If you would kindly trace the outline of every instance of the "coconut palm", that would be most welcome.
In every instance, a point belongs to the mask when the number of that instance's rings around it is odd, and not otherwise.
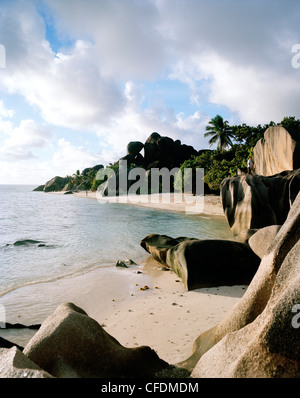
[[[232,146],[233,145],[231,139],[233,137],[231,128],[228,123],[228,121],[224,121],[222,117],[219,115],[217,115],[209,121],[208,126],[206,126],[206,131],[208,132],[204,134],[205,137],[212,136],[210,140],[209,141],[210,146],[211,146],[218,141],[217,146],[218,150],[224,150],[228,145]]]

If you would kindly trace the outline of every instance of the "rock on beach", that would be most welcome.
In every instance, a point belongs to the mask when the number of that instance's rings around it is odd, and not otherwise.
[[[218,377],[237,378],[260,377],[266,378],[283,377],[300,377],[300,341],[299,326],[296,319],[297,315],[295,304],[300,303],[300,193],[299,193],[288,215],[287,219],[276,235],[267,252],[263,257],[258,270],[244,295],[240,300],[219,324],[199,335],[194,344],[193,354],[189,358],[178,365],[192,370],[191,377]]]
[[[141,246],[156,260],[172,269],[182,280],[187,290],[191,290],[203,287],[227,285],[249,284],[259,265],[260,259],[246,244],[227,240],[200,240],[195,238],[181,237],[175,239],[164,235],[150,234],[141,241]]]
[[[123,346],[103,329],[98,322],[88,316],[83,310],[72,303],[63,303],[43,323],[39,330],[28,343],[23,350],[24,355],[41,368],[45,370],[54,377],[62,378],[75,377],[86,378],[84,377],[111,378],[116,377],[120,378],[127,377],[150,377],[175,374],[180,370],[162,360],[150,347],[144,346],[133,348],[127,348]],[[181,371],[186,375],[187,371]]]

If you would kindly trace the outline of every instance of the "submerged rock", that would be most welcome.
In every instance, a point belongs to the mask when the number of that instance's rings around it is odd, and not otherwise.
[[[42,247],[43,245],[45,246],[44,242],[36,240],[29,239],[25,239],[23,240],[19,240],[17,241],[12,245],[17,246],[21,246],[34,245],[38,245],[38,247]]]

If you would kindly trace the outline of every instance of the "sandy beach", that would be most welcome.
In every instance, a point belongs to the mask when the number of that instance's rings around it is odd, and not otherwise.
[[[107,332],[113,336],[123,345],[127,347],[133,347],[147,345],[154,349],[162,359],[173,364],[182,361],[191,355],[194,340],[200,334],[218,323],[239,300],[246,291],[247,286],[224,286],[186,291],[183,284],[173,272],[164,270],[161,265],[155,261],[149,256],[146,261],[130,268],[110,267],[98,268],[84,274],[55,280],[51,282],[34,284],[12,291],[1,298],[1,304],[6,307],[7,322],[29,324],[42,323],[44,319],[54,311],[57,306],[63,302],[72,302],[83,309],[103,326]],[[24,347],[35,331],[24,330],[16,331],[2,329],[0,335]],[[222,216],[219,197],[205,197],[204,214],[208,216]],[[165,206],[161,204],[160,210],[184,211],[183,204]],[[83,192],[75,195],[90,198],[95,198],[92,193]]]
[[[216,216],[224,218],[224,214],[221,202],[220,197],[215,195],[195,196],[191,194],[174,194],[170,193],[146,195],[134,196],[104,197],[99,198],[97,192],[87,191],[83,191],[79,192],[76,192],[72,195],[83,198],[97,199],[102,202],[113,203],[121,203],[136,206],[146,207],[159,210],[185,213],[190,214],[195,214],[211,216]]]

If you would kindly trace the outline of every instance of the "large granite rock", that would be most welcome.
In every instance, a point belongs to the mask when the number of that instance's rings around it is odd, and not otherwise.
[[[299,193],[288,215],[287,219],[280,229],[261,262],[258,270],[244,295],[240,300],[220,323],[200,335],[194,343],[193,354],[185,361],[178,364],[192,370],[192,377],[265,377],[269,378],[278,377],[300,377],[300,335],[299,331],[300,277],[300,197]]]
[[[182,144],[180,140],[174,141],[171,137],[161,136],[158,132],[153,132],[147,139],[144,145],[141,141],[132,141],[128,143],[126,155],[120,158],[114,165],[114,175],[108,178],[105,183],[101,184],[101,187],[98,192],[103,196],[119,196],[129,194],[146,194],[162,192],[174,192],[174,172],[185,160],[190,159],[192,155],[198,155],[198,151],[191,146]],[[154,179],[158,184],[152,184],[151,170],[157,169],[170,180],[165,182],[166,187],[159,183],[158,177],[155,175]],[[144,148],[144,157],[140,152]],[[170,174],[167,173],[172,170]],[[130,190],[133,185],[134,187]]]
[[[166,265],[166,261],[167,251],[177,245],[181,242],[185,240],[189,240],[192,238],[187,238],[183,237],[173,238],[166,235],[150,234],[141,240],[140,244],[148,253],[152,255],[153,258],[164,265]]]
[[[163,168],[165,167],[170,170],[181,165],[184,161],[188,159],[193,155],[197,155],[198,151],[191,146],[184,144],[179,140],[174,141],[171,137],[161,136],[158,132],[153,132],[146,140],[145,144],[139,141],[132,141],[127,144],[127,154],[119,160],[126,160],[128,164],[133,164],[139,167],[143,167],[147,170],[154,168]],[[144,148],[144,156],[142,156],[140,152]]]
[[[265,227],[259,230],[255,233],[249,238],[248,243],[250,247],[253,251],[255,253],[262,259],[263,257],[267,252],[269,248],[276,236],[278,232],[281,227],[280,225],[273,225],[271,226]]]
[[[57,176],[53,178],[44,185],[44,191],[47,192],[55,192],[63,190],[64,187],[70,182],[70,178],[68,177],[61,177]]]
[[[70,303],[60,305],[44,322],[39,330],[28,343],[25,347],[23,352],[29,359],[54,376],[62,378],[71,377],[111,377],[151,377],[164,374],[168,375],[177,370],[160,359],[154,351],[146,346],[134,348],[126,348],[104,330],[96,321],[91,318],[81,309]]]
[[[137,156],[144,147],[144,144],[142,142],[138,141],[132,141],[128,143],[127,148],[127,155],[130,154],[134,156]]]
[[[27,357],[16,347],[9,348],[11,349],[4,348],[0,348],[0,378],[51,378],[52,376],[34,363]]]
[[[272,126],[265,131],[264,138],[258,141],[254,149],[254,159],[255,173],[260,175],[269,176],[279,173],[286,170],[292,170],[300,168],[300,131],[287,131],[283,126]]]
[[[272,225],[283,225],[292,204],[300,189],[300,169],[292,171],[285,171],[276,175],[267,177],[256,175],[240,175],[224,179],[221,184],[221,198],[224,211],[226,217],[234,236],[238,236],[252,229],[258,229]]]
[[[156,132],[155,132],[150,135],[146,141],[144,146],[145,158],[145,166],[148,170],[151,168],[156,167],[160,168],[165,167],[171,170],[172,168],[179,167],[184,161],[188,159],[193,155],[197,155],[198,153],[193,147],[185,144],[181,144],[179,140],[174,141],[174,140],[166,136],[162,136]]]
[[[141,245],[145,250],[151,254],[154,259],[173,270],[182,280],[187,290],[191,290],[203,287],[226,285],[249,284],[252,278],[257,270],[260,260],[246,244],[227,240],[201,240],[193,238],[181,237],[174,239],[165,235],[150,234],[141,241]]]
[[[227,285],[228,286],[249,284],[257,270],[260,261],[256,254],[253,253],[249,246],[243,243],[226,240],[185,240],[167,251],[166,259],[166,263],[182,280],[187,290],[191,290],[204,287],[221,286]]]

